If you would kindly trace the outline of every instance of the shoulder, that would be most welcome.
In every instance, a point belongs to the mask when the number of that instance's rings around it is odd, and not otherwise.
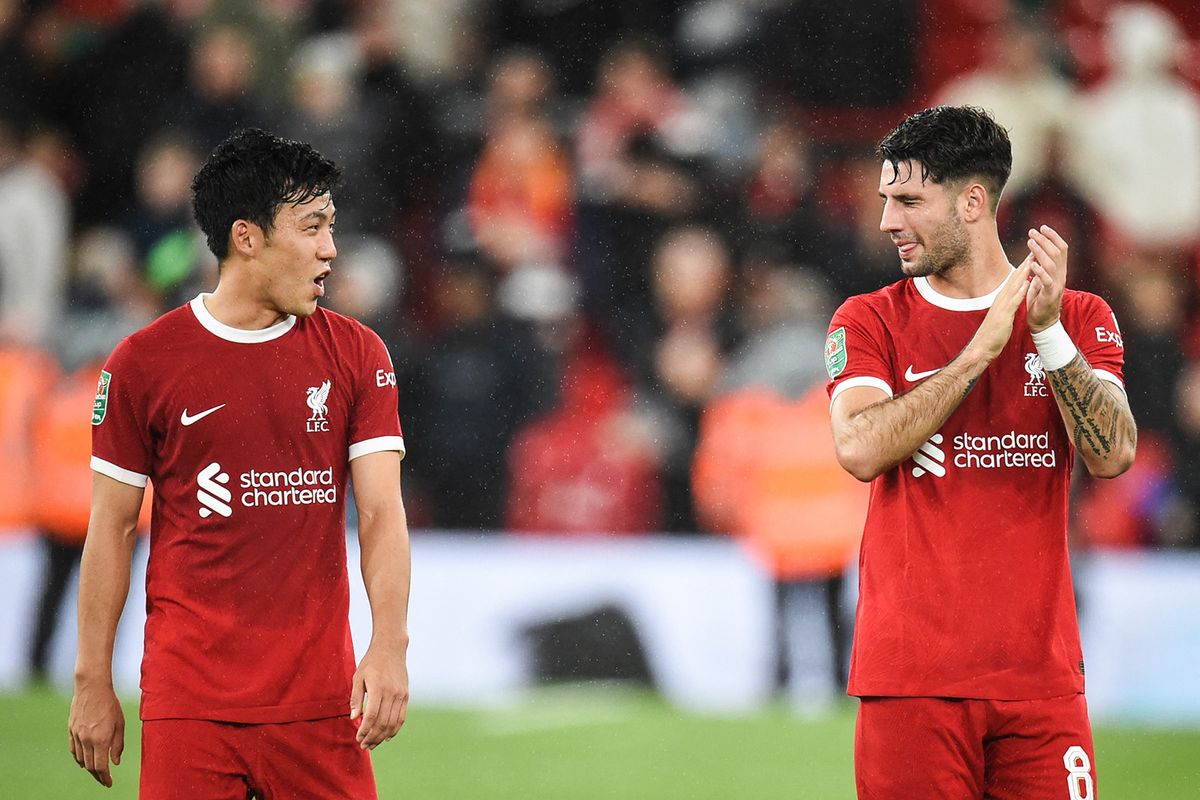
[[[1101,309],[1106,312],[1110,311],[1109,303],[1099,296],[1090,292],[1068,288],[1064,290],[1063,301],[1063,306],[1072,310],[1086,310]]]
[[[841,319],[860,322],[870,319],[886,320],[897,315],[898,310],[907,306],[915,293],[910,279],[904,279],[874,291],[853,296],[845,300],[835,314],[834,320]]]
[[[314,314],[302,321],[308,330],[317,332],[318,337],[325,338],[336,352],[340,352],[344,361],[352,370],[374,375],[380,370],[394,378],[391,356],[382,338],[370,327],[351,317],[319,307]]]
[[[370,328],[356,319],[319,306],[315,313],[303,321],[305,325],[326,330],[336,339],[344,341],[363,342],[372,342],[377,341],[381,338]]]
[[[154,321],[122,339],[113,352],[113,357],[127,358],[162,353],[165,347],[172,341],[193,334],[198,324],[193,313],[188,306],[184,305],[164,314]]]
[[[1079,346],[1083,347],[1085,342],[1092,343],[1093,337],[1096,343],[1114,345],[1119,349],[1124,348],[1123,337],[1115,314],[1108,303],[1099,296],[1088,292],[1068,289],[1064,293],[1061,319],[1065,328]]]
[[[1064,325],[1070,326],[1074,323],[1088,323],[1095,321],[1116,327],[1115,315],[1107,301],[1095,294],[1086,291],[1066,289],[1063,296],[1062,315]]]

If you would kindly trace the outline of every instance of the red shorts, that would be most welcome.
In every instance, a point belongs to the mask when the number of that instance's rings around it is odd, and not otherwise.
[[[1092,800],[1096,791],[1093,744],[1084,695],[1079,694],[1043,700],[1007,701],[924,698],[862,698],[856,728],[855,755],[856,782],[859,800]]]
[[[251,797],[266,800],[301,798],[374,800],[377,796],[369,754],[360,748],[355,738],[358,725],[346,716],[318,720],[271,724],[244,724],[185,719],[150,720],[142,722],[142,750],[140,796],[141,800],[246,800]]]

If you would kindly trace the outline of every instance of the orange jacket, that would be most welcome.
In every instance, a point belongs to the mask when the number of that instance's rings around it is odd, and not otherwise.
[[[7,344],[0,347],[0,423],[0,531],[27,530],[33,524],[32,511],[35,505],[31,486],[34,473],[32,461],[33,443],[31,432],[34,418],[56,371],[52,359],[37,349]]]
[[[59,377],[48,390],[33,420],[33,451],[30,494],[34,501],[31,511],[32,522],[40,529],[65,542],[83,543],[87,530],[91,505],[92,471],[90,467],[92,426],[90,410],[95,397],[100,364],[96,363]],[[144,529],[149,523],[150,492],[146,492],[138,524]]]
[[[697,516],[709,529],[737,536],[757,559],[779,579],[788,580],[823,577],[841,573],[855,554],[861,538],[870,488],[850,476],[838,465],[831,437],[827,397],[823,386],[817,386],[797,402],[789,401],[765,388],[747,388],[716,399],[705,411],[693,468],[693,489]]]

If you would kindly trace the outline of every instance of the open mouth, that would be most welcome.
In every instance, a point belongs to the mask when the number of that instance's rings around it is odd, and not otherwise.
[[[316,291],[318,297],[324,297],[325,291],[324,282],[330,271],[326,271],[317,276],[313,281]]]

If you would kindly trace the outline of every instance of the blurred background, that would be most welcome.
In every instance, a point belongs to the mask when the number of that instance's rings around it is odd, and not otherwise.
[[[640,686],[682,713],[754,715],[782,707],[788,719],[831,720],[849,737],[843,692],[865,490],[838,470],[829,441],[821,352],[828,318],[843,299],[898,279],[896,252],[880,231],[874,144],[907,114],[936,102],[981,104],[1011,131],[1015,162],[998,221],[1017,264],[1029,226],[1049,223],[1071,243],[1070,285],[1104,295],[1121,321],[1128,393],[1141,433],[1136,467],[1115,482],[1076,481],[1071,532],[1093,713],[1115,726],[1200,730],[1200,626],[1192,612],[1200,601],[1200,14],[1192,0],[853,0],[842,4],[773,0],[0,0],[0,600],[0,689],[15,698],[70,689],[75,580],[89,508],[89,410],[99,365],[120,338],[216,283],[215,265],[190,217],[189,181],[212,147],[238,127],[258,126],[311,143],[345,169],[328,306],[369,323],[389,345],[396,366],[407,447],[404,489],[414,541],[412,689],[415,705],[484,709],[543,685]],[[117,649],[117,682],[135,697],[144,601],[137,573]],[[359,583],[352,618],[358,643],[370,632]]]

